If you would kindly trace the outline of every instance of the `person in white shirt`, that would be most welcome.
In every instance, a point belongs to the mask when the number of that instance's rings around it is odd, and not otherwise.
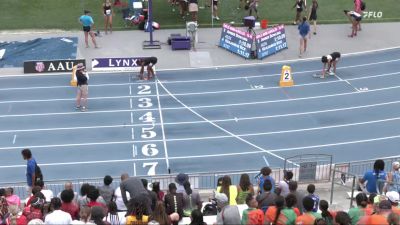
[[[81,220],[76,220],[72,221],[72,225],[80,225],[82,224],[93,225],[95,224],[90,221],[91,217],[91,208],[87,206],[85,206],[80,209],[80,215],[79,213],[80,219]]]
[[[293,176],[293,172],[289,171],[284,171],[284,180],[280,181],[279,182],[278,186],[281,190],[281,194],[284,198],[285,197],[290,193],[289,188],[289,182],[292,180]]]
[[[45,188],[44,183],[42,180],[39,180],[35,182],[35,186],[37,186],[41,187],[41,191],[44,196],[45,196],[46,200],[46,202],[50,202],[54,195],[52,191]]]
[[[115,202],[117,206],[117,210],[120,211],[127,211],[127,208],[123,200],[121,190],[119,186],[115,191],[114,194]],[[130,199],[130,195],[127,191],[126,193],[126,196],[128,200]]]
[[[60,209],[62,204],[61,200],[58,198],[56,197],[51,199],[51,207],[53,210],[53,212],[49,214],[45,217],[45,224],[54,225],[69,225],[72,223],[72,219],[70,214],[66,212],[65,212]]]

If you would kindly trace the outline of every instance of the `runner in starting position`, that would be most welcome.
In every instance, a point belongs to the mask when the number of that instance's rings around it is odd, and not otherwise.
[[[340,59],[341,55],[339,52],[334,52],[330,54],[325,56],[322,56],[321,60],[323,64],[323,68],[322,73],[321,75],[316,75],[319,76],[321,78],[325,78],[325,74],[327,73],[330,75],[335,75],[336,73],[336,67],[337,63]]]
[[[154,72],[153,67],[157,62],[157,58],[155,57],[149,57],[147,58],[146,58],[138,60],[139,64],[140,66],[141,64],[141,71],[140,69],[139,79],[149,80],[150,79],[154,77]],[[147,78],[144,78],[144,66],[147,66]]]

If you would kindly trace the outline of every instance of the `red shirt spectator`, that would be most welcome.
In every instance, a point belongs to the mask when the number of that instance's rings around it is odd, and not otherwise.
[[[73,190],[72,190],[68,189],[70,190],[65,190],[61,192],[61,199],[62,201],[61,210],[70,214],[72,219],[75,220],[79,217],[79,208],[73,201],[74,197],[74,193]]]
[[[11,205],[9,208],[10,215],[5,222],[6,222],[7,225],[15,224],[16,225],[27,225],[28,222],[26,217],[23,215],[19,215],[19,207],[16,205]]]
[[[36,208],[32,206],[30,207],[25,207],[24,212],[23,210],[23,215],[27,217],[26,218],[28,222],[34,219],[38,219],[43,220],[43,216],[42,212],[40,208]]]

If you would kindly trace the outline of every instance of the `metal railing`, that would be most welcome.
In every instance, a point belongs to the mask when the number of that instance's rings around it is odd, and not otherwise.
[[[259,173],[259,171],[250,170],[252,171],[229,171],[209,173],[187,173],[189,176],[189,180],[192,186],[197,189],[215,189],[217,185],[218,178],[228,175],[230,176],[233,184],[238,184],[240,179],[241,174],[246,173],[252,178],[256,179],[255,178]],[[46,189],[52,190],[55,195],[61,192],[64,188],[64,184],[67,182],[72,182],[74,190],[79,192],[80,188],[82,184],[87,183],[92,185],[99,186],[103,185],[103,178],[82,178],[80,179],[72,179],[74,180],[67,179],[45,180],[45,185]],[[156,182],[160,182],[160,188],[165,190],[168,189],[169,183],[175,182],[175,178],[177,174],[167,174],[169,175],[145,176],[138,176],[138,178],[147,179],[149,184]],[[22,198],[26,198],[28,195],[26,186],[26,182],[15,182],[11,183],[4,182],[0,183],[0,187],[6,188],[7,187],[11,187],[14,189],[14,193]],[[278,168],[274,168],[271,176],[276,180],[280,180],[283,173],[282,169]],[[120,177],[113,177],[113,183],[110,185],[116,189],[120,183]]]
[[[376,159],[370,159],[372,160],[355,161],[344,163],[332,164],[332,160],[329,164],[317,164],[315,182],[332,182],[331,199],[332,200],[335,187],[335,184],[340,184],[338,178],[339,180],[344,173],[346,178],[352,180],[352,184],[350,188],[353,194],[356,189],[356,181],[357,177],[363,175],[367,170],[371,170]],[[257,183],[255,178],[259,175],[259,171],[251,170],[247,171],[229,171],[215,172],[193,173],[187,173],[189,176],[189,180],[192,186],[197,189],[216,189],[218,179],[226,174],[230,176],[233,184],[238,184],[240,179],[241,174],[246,173],[253,179],[253,185]],[[50,180],[46,180],[45,183],[47,189],[52,190],[55,195],[61,192],[64,188],[64,184],[70,180],[73,184],[74,191],[79,191],[82,184],[87,183],[97,186],[103,185],[103,178],[81,178],[72,180],[66,179]],[[149,183],[158,182],[160,183],[160,188],[166,190],[169,183],[175,182],[175,178],[177,174],[166,174],[168,175],[146,176],[139,176],[139,178],[147,179]],[[1,182],[0,187],[10,187],[14,188],[14,193],[23,198],[27,198],[26,182]],[[400,156],[394,156],[392,157],[381,158],[385,163],[385,170],[390,172],[392,163],[395,161],[400,161]],[[283,180],[284,168],[273,168],[271,176],[277,181]],[[120,182],[120,177],[113,177],[114,179],[112,186],[115,188],[119,186]],[[293,167],[293,172],[295,173],[294,180],[298,179],[298,174],[300,170]]]

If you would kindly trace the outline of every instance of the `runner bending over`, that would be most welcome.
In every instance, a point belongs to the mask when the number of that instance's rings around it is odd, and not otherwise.
[[[139,79],[149,80],[150,79],[154,77],[154,72],[153,67],[157,62],[157,58],[155,57],[147,57],[149,58],[140,59],[139,61],[139,65],[141,65],[141,71],[140,69]],[[143,73],[144,75],[144,66],[147,66],[147,78],[144,78]]]
[[[339,52],[334,52],[330,54],[325,56],[322,56],[321,60],[323,64],[323,69],[320,78],[325,78],[325,73],[329,72],[329,75],[335,75],[336,73],[336,67],[337,63],[340,59],[341,55]]]

